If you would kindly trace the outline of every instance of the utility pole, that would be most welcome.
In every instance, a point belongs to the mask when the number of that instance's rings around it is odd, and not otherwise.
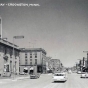
[[[76,63],[76,69],[78,72],[78,63]]]
[[[81,67],[82,69],[82,61],[81,60],[79,61],[80,67],[80,71],[82,71]]]
[[[85,57],[83,57],[83,68],[85,64]]]
[[[1,28],[1,36],[0,36],[2,40],[2,18],[0,16],[0,20]]]
[[[79,60],[79,68],[81,72],[82,70],[82,64],[81,59],[77,59]]]
[[[15,76],[16,67],[15,69],[15,45],[14,47],[15,43],[14,45],[14,39],[20,39],[24,38],[23,34],[22,36],[13,36],[13,80]]]

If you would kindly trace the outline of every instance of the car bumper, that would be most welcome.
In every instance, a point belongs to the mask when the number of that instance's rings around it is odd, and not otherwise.
[[[88,76],[81,76],[81,78],[88,78]]]
[[[66,81],[66,79],[53,79],[53,81]]]

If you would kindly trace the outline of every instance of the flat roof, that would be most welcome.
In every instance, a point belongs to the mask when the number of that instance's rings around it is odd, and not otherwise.
[[[44,49],[40,48],[19,48],[22,52],[31,51],[44,51],[42,52],[46,54],[46,51]]]

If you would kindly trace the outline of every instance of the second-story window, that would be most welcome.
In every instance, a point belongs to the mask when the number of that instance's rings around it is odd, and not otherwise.
[[[32,59],[29,60],[32,61]]]
[[[30,62],[30,65],[32,65],[32,62]]]
[[[32,52],[30,52],[30,58],[32,58]]]
[[[37,59],[35,59],[35,65],[37,65]]]
[[[13,54],[13,50],[11,49],[10,49],[10,56],[11,58]]]
[[[34,56],[35,54],[35,58],[37,58],[37,52],[35,52]]]
[[[27,65],[28,60],[26,58],[25,61],[25,65]]]
[[[27,58],[27,53],[25,53],[25,58]]]
[[[5,53],[4,53],[6,56],[7,52],[7,48],[5,46]]]

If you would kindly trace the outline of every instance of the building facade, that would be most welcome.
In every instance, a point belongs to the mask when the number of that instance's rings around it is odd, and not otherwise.
[[[11,43],[5,40],[0,39],[0,75],[4,76],[3,75],[9,76],[7,75],[11,75],[11,73],[14,73],[19,74],[19,54],[20,50],[19,50],[17,45],[13,45],[13,43]],[[13,46],[14,48],[14,54],[13,51]]]
[[[24,70],[24,68],[28,69],[28,72],[30,72],[30,68],[36,66],[38,70],[38,71],[43,72],[45,69],[46,65],[45,61],[46,57],[46,51],[44,49],[40,48],[26,48],[28,49],[24,48],[20,48],[20,63],[19,64],[20,68],[20,72],[21,74]]]
[[[61,70],[61,63],[59,59],[52,59],[50,60],[51,66],[51,68],[49,69],[51,69],[53,73],[57,72]]]
[[[46,70],[48,73],[51,69],[51,57],[46,57]]]

